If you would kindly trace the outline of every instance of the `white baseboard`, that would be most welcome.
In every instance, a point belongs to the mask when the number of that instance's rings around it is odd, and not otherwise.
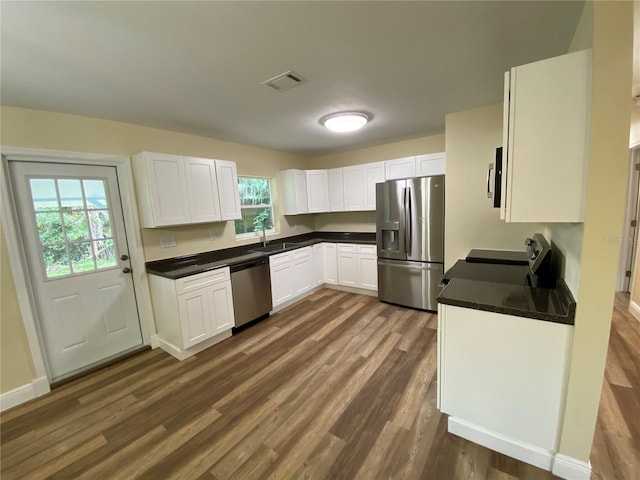
[[[152,347],[155,343],[160,348],[180,361],[182,361],[232,336],[232,331],[228,330],[198,344],[188,349],[184,350],[163,339],[158,334],[151,336]]]
[[[26,402],[49,392],[50,390],[50,386],[47,377],[39,377],[31,383],[24,385],[7,392],[0,394],[0,411],[4,411]]]
[[[637,305],[634,301],[630,301],[629,308],[629,312],[638,320],[640,320],[640,306]]]
[[[553,461],[552,473],[557,476],[569,480],[589,480],[591,476],[591,463],[580,461],[572,457],[561,454],[557,454]]]
[[[551,469],[554,453],[550,451],[500,434],[456,417],[450,416],[448,420],[448,430],[449,432],[495,451],[516,459],[551,472]]]

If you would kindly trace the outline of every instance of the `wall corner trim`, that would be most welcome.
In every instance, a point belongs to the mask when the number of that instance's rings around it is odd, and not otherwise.
[[[0,412],[4,411],[19,405],[49,392],[50,388],[47,376],[34,379],[31,383],[23,385],[0,395]]]
[[[553,460],[552,471],[553,474],[559,477],[570,480],[589,480],[591,477],[591,472],[592,470],[590,462],[584,462],[562,454],[556,454]]]

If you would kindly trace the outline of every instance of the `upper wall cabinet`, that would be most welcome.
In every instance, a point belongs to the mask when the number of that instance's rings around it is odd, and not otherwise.
[[[308,213],[327,212],[330,210],[329,199],[329,193],[328,170],[306,170],[306,185],[307,189]]]
[[[445,170],[446,156],[444,152],[439,153],[420,155],[416,156],[416,177],[438,175],[445,175]]]
[[[211,222],[239,218],[240,214],[239,199],[235,163],[216,160],[147,152],[143,152],[133,157],[133,166],[141,223],[144,228]],[[232,203],[235,211],[229,207]],[[221,206],[224,205],[224,216]],[[223,170],[219,169],[218,161]]]
[[[585,50],[513,68],[505,74],[504,129],[502,189],[506,194],[501,201],[501,218],[509,222],[584,222],[584,208],[585,180],[588,150],[591,90],[591,50]]]
[[[329,211],[335,212],[345,211],[344,194],[343,168],[328,169],[329,204]]]
[[[365,193],[364,170],[364,165],[353,165],[355,166],[343,167],[343,179],[344,207],[345,211],[358,211],[365,210]]]
[[[390,160],[385,162],[385,176],[387,180],[391,180],[398,179],[416,177],[416,157],[412,156],[413,157],[407,157]]]
[[[385,161],[381,162],[369,163],[364,165],[365,193],[365,206],[364,210],[376,210],[376,183],[385,182]]]
[[[281,195],[283,206],[283,214],[290,215],[308,213],[307,177],[304,170],[291,169],[280,172]]]
[[[217,180],[218,184],[220,206],[221,220],[235,220],[241,218],[241,212],[237,171],[235,162],[220,160],[215,160]]]

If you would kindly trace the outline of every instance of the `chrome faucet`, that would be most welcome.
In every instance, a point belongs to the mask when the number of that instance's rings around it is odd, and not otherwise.
[[[266,247],[267,245],[266,236],[266,228],[265,223],[267,219],[266,218],[262,220],[262,241],[263,247],[267,248]]]

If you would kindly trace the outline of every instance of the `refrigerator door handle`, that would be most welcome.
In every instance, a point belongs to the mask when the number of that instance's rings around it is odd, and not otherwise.
[[[406,269],[415,270],[442,270],[442,264],[417,264],[401,263],[387,262],[383,260],[379,260],[377,264],[389,267]]]
[[[407,257],[409,257],[411,253],[412,241],[412,223],[411,192],[411,188],[407,187],[405,190],[405,199],[404,203],[405,211],[405,245]]]

